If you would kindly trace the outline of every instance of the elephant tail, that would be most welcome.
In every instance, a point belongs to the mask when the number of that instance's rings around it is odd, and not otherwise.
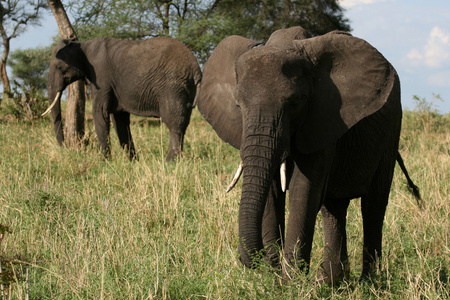
[[[411,179],[406,168],[404,164],[404,162],[399,152],[397,152],[397,156],[396,159],[398,163],[408,182],[408,185],[415,197],[418,205],[421,209],[423,207],[424,203],[422,198],[421,197],[419,189],[414,183]]]
[[[196,92],[195,96],[192,107],[195,108],[198,102],[198,100],[200,92],[201,81],[197,83],[196,86]]]
[[[197,105],[200,92],[201,83],[202,77],[202,73],[199,68],[198,72],[195,73],[194,78],[194,84],[196,88],[195,99],[194,97],[193,105],[193,109]]]

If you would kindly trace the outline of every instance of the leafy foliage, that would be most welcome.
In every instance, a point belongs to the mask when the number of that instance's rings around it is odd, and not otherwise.
[[[74,25],[80,38],[86,40],[99,36],[110,36],[120,38],[139,39],[156,36],[170,36],[178,39],[186,44],[203,63],[215,47],[224,37],[235,34],[261,41],[267,40],[271,33],[277,29],[299,25],[315,34],[323,34],[332,30],[351,30],[348,20],[344,18],[342,9],[336,0],[303,0],[299,1],[283,0],[246,1],[226,0],[205,1],[195,0],[178,0],[174,1],[162,0],[145,1],[115,0],[77,1],[72,0],[69,5],[70,9],[76,20]]]
[[[1,1],[0,6],[0,27],[2,35],[5,30],[5,36],[10,38],[14,38],[18,36],[25,31],[27,25],[35,25],[39,24],[40,18],[39,12],[43,9],[47,9],[47,4],[45,0],[11,0],[7,1]],[[8,36],[6,32],[10,33]]]
[[[8,63],[12,70],[13,78],[20,81],[25,93],[33,93],[47,89],[47,83],[48,71],[50,63],[51,50],[51,46],[48,47],[40,47],[23,50],[19,49],[11,53]]]
[[[46,102],[45,92],[47,87],[47,79],[50,60],[51,47],[40,47],[26,50],[19,49],[11,53],[9,62],[8,63],[12,70],[14,80],[12,90],[7,92],[8,97],[5,102],[3,109],[9,114],[18,119],[26,119],[30,120],[38,117],[45,110]]]
[[[436,105],[436,101],[444,101],[439,94],[433,94],[431,100],[428,100],[424,97],[420,98],[419,96],[415,95],[413,97],[414,102],[416,103],[416,107],[414,110],[414,114],[411,114],[414,116],[417,129],[423,130],[427,132],[442,133],[447,133],[450,127],[450,116],[440,114],[438,109]]]
[[[30,120],[34,119],[39,118],[41,114],[45,111],[47,104],[47,98],[44,94],[43,90],[28,90],[27,87],[14,80],[14,84],[11,90],[6,92],[7,96],[2,107],[6,114],[12,116],[16,119],[21,119]]]
[[[351,31],[348,21],[343,15],[343,10],[335,0],[311,0],[289,1],[270,0],[256,1],[248,0],[244,1],[223,0],[217,8],[216,13],[238,21],[243,35],[258,41],[262,41],[267,40],[271,33],[280,28],[286,28],[299,25],[315,35],[321,35],[333,30],[338,30]]]
[[[5,92],[11,89],[6,67],[10,49],[10,40],[18,36],[25,31],[27,25],[35,25],[39,24],[42,10],[48,8],[47,4],[45,0],[10,0],[6,1],[0,1],[0,33],[2,40],[3,51],[2,58],[0,62],[0,69],[3,88]]]

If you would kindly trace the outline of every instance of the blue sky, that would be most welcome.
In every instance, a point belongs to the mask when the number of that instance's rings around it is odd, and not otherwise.
[[[424,97],[429,101],[433,100],[432,93],[439,94],[444,101],[434,102],[441,112],[450,112],[450,0],[341,0],[341,5],[346,9],[345,16],[350,20],[353,31],[352,35],[365,39],[380,51],[391,63],[396,69],[400,78],[402,89],[402,98],[403,106],[412,110],[415,106],[413,95]]]
[[[402,86],[402,100],[403,106],[409,109],[414,109],[413,95],[424,97],[429,101],[433,100],[432,93],[439,94],[444,101],[436,101],[435,105],[443,113],[450,112],[450,0],[340,0],[341,5],[346,9],[345,15],[350,21],[353,35],[364,39],[373,45],[388,59],[398,72]],[[37,46],[46,46],[50,44],[53,36],[58,33],[57,25],[50,12],[42,21],[42,26],[29,29],[18,38],[11,40],[11,50],[19,48],[33,48]]]

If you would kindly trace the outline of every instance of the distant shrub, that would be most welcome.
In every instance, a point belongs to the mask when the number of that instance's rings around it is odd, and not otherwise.
[[[14,85],[12,89],[8,94],[8,98],[4,99],[4,105],[2,102],[2,108],[4,112],[4,115],[9,115],[13,117],[18,120],[30,120],[38,118],[44,112],[47,107],[47,97],[44,96],[42,90],[30,90],[21,85],[14,80]]]
[[[411,111],[405,110],[405,122],[408,122],[409,126],[408,127],[418,131],[432,132],[437,133],[448,133],[450,126],[450,114],[441,114],[436,106],[436,101],[444,101],[439,94],[433,94],[432,98],[429,102],[425,97],[421,98],[414,94],[413,99],[416,104],[415,110]]]

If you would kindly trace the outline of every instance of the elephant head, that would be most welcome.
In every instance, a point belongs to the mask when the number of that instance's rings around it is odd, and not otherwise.
[[[45,115],[51,111],[54,128],[56,134],[57,140],[60,145],[63,143],[64,139],[61,120],[61,107],[60,102],[62,93],[68,85],[78,80],[84,80],[87,78],[94,83],[95,77],[93,70],[90,66],[85,54],[82,49],[80,43],[74,40],[62,40],[53,48],[50,66],[48,84],[48,96],[52,101],[51,106],[42,114]]]
[[[223,40],[216,48],[205,66],[201,92],[198,101],[200,111],[222,139],[240,149],[243,180],[239,216],[239,233],[241,260],[246,266],[251,266],[255,254],[263,248],[261,231],[265,203],[274,177],[288,157],[295,161],[298,154],[310,154],[325,150],[330,147],[356,123],[380,109],[386,103],[397,73],[379,52],[365,41],[342,32],[334,32],[321,36],[309,38],[298,28],[275,32],[265,46],[253,47],[257,44],[241,37],[230,37]]]
[[[277,47],[281,47],[284,45],[290,47],[293,40],[301,40],[311,38],[312,34],[303,28],[299,26],[295,26],[288,28],[280,29],[273,32],[266,43],[266,46],[270,46],[272,45]]]

